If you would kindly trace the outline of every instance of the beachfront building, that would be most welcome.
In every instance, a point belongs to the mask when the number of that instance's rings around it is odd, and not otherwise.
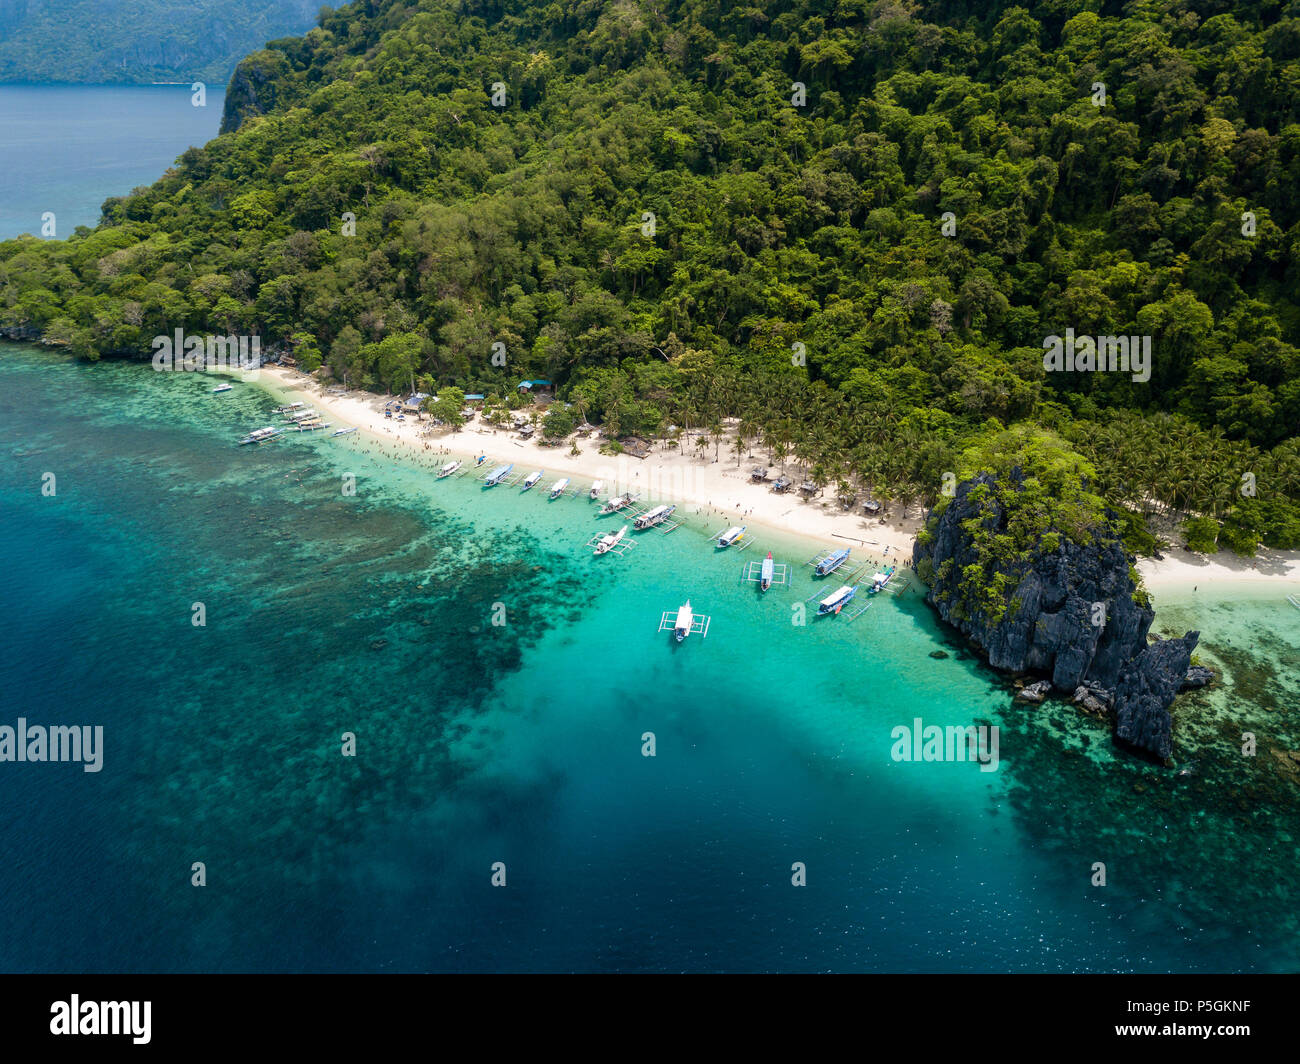
[[[529,394],[539,398],[550,398],[554,392],[553,382],[545,379],[533,379],[531,380],[524,380],[519,383],[517,390],[522,394]]]

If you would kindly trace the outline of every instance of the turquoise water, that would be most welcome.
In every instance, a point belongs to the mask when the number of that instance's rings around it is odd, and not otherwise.
[[[1210,691],[1179,715],[1206,750],[1189,778],[1116,754],[1103,727],[1062,706],[1015,708],[1000,680],[962,650],[918,598],[879,596],[866,614],[792,624],[791,606],[814,591],[805,568],[790,589],[760,594],[738,579],[742,561],[767,551],[799,564],[814,547],[766,535],[742,557],[714,549],[695,518],[672,534],[646,533],[627,557],[593,559],[585,541],[613,524],[588,502],[446,480],[354,437],[297,437],[261,447],[235,447],[238,435],[270,421],[275,398],[248,383],[213,398],[212,379],[121,364],[85,365],[29,348],[0,344],[0,637],[4,646],[1,721],[103,724],[106,762],[98,775],[71,765],[0,764],[0,968],[8,970],[504,970],[1275,971],[1297,968],[1296,787],[1261,759],[1246,767],[1215,748],[1215,721],[1234,696]],[[1233,633],[1260,624],[1274,641],[1241,647],[1237,682],[1278,704],[1256,727],[1293,746],[1297,619],[1263,601],[1232,606]],[[938,725],[986,722],[1002,728],[997,772],[968,763],[894,763],[891,730],[916,718]],[[686,597],[713,621],[707,638],[675,646],[657,622]],[[1108,886],[1090,887],[1093,861],[1107,863]],[[356,734],[357,757],[340,756],[342,733]],[[207,886],[190,885],[194,861],[206,863]],[[807,887],[791,885],[793,863],[806,864]],[[490,885],[496,861],[506,863],[507,886]],[[655,733],[656,757],[642,757],[643,733]],[[56,474],[56,495],[41,495],[42,474]],[[206,627],[191,624],[193,603],[205,604]]]
[[[70,237],[78,225],[97,225],[103,201],[154,181],[190,146],[204,144],[217,134],[224,104],[224,86],[208,85],[205,107],[194,107],[189,84],[169,86],[0,85],[0,241],[25,233],[42,235],[42,215],[54,212],[58,238]]]

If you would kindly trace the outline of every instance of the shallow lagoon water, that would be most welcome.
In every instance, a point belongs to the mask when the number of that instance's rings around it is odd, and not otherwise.
[[[594,559],[583,543],[618,519],[596,517],[592,503],[446,480],[357,437],[300,436],[257,448],[233,445],[246,430],[272,421],[273,396],[247,383],[214,398],[210,378],[119,364],[84,365],[31,348],[0,344],[0,528],[8,563],[0,576],[1,722],[103,723],[106,767],[95,775],[71,765],[0,765],[0,888],[10,913],[0,932],[0,965],[9,970],[195,971],[633,970],[1146,971],[1291,970],[1298,966],[1296,788],[1263,757],[1247,763],[1223,739],[1247,716],[1273,744],[1294,746],[1297,610],[1269,599],[1158,605],[1157,630],[1202,626],[1207,653],[1236,653],[1234,685],[1180,702],[1177,736],[1194,737],[1196,772],[1188,777],[1116,753],[1103,726],[1062,705],[1015,707],[1002,680],[965,653],[919,598],[880,596],[863,616],[792,623],[792,605],[812,594],[806,542],[764,534],[743,556],[715,550],[699,517],[668,536],[647,532],[627,557]],[[891,729],[920,717],[927,724],[1000,725],[1000,767],[891,761]],[[768,549],[797,568],[793,589],[760,594],[738,572]],[[708,638],[674,645],[657,620],[687,597],[713,620]],[[1090,887],[1093,861],[1107,863],[1108,886]],[[190,886],[192,862],[206,863],[207,887]],[[356,733],[357,757],[340,756],[341,735]],[[495,861],[506,863],[507,887],[490,886]],[[41,496],[42,473],[56,473],[57,495]],[[807,887],[790,885],[794,862],[807,866]],[[642,757],[643,733],[655,733],[656,757]],[[206,627],[191,624],[193,603],[205,604]],[[1236,643],[1253,625],[1272,637]]]

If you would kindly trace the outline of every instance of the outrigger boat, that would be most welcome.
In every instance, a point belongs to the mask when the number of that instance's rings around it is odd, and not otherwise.
[[[605,515],[613,513],[630,505],[639,497],[630,492],[627,492],[621,495],[611,497],[601,509],[598,513]]]
[[[832,613],[838,614],[847,603],[852,600],[856,593],[857,585],[844,585],[831,594],[822,599],[818,605],[818,614],[823,615]]]
[[[825,576],[837,569],[849,558],[852,549],[847,548],[834,551],[816,565],[815,572],[817,576]]]
[[[637,530],[643,530],[658,525],[667,519],[676,509],[675,505],[664,504],[655,507],[635,519],[633,527]]]
[[[351,427],[343,428],[334,431],[331,435],[331,437],[337,437],[354,433],[358,431],[358,429],[355,425]]]
[[[892,578],[896,570],[896,566],[891,566],[886,569],[875,574],[871,587],[868,590],[868,594],[875,594],[882,590],[889,582]]]
[[[287,421],[295,423],[320,417],[314,409],[307,409],[285,414]]]
[[[734,544],[743,538],[747,526],[733,526],[725,531],[718,537],[717,544],[718,548],[725,548]]]
[[[625,525],[616,533],[611,533],[602,537],[597,544],[594,554],[598,556],[608,552],[619,544],[627,533],[629,526]]]
[[[553,485],[549,494],[550,499],[556,499],[563,495],[570,482],[569,478],[562,478]]]
[[[522,490],[527,491],[536,485],[543,478],[543,471],[539,470],[528,476],[524,481],[522,486]]]
[[[597,499],[600,493],[604,488],[604,481],[598,480],[592,484],[589,494],[589,498],[593,500]]]
[[[484,482],[486,486],[490,487],[500,483],[508,476],[513,469],[513,463],[499,466],[489,472],[484,478]]]
[[[679,608],[673,630],[676,642],[681,643],[690,634],[694,621],[693,611],[689,599],[685,604]]]
[[[762,564],[760,579],[760,590],[765,591],[771,587],[774,575],[774,559],[770,550]]]
[[[233,387],[230,383],[224,383],[217,386],[212,389],[212,394],[218,394],[231,391]]]
[[[303,408],[305,404],[302,402],[294,402],[289,404],[283,405],[274,409],[274,413],[284,414],[286,415]]]
[[[439,479],[449,476],[457,471],[461,467],[462,462],[458,460],[454,460],[446,463],[441,467],[437,475]]]
[[[262,443],[280,436],[284,430],[273,426],[268,426],[260,429],[254,430],[238,441],[240,445],[244,445],[256,443]]]

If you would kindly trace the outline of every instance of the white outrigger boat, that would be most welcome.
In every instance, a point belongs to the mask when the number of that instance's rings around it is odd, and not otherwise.
[[[562,478],[555,483],[550,489],[549,498],[553,500],[563,495],[570,482],[569,478]]]
[[[694,615],[689,599],[685,604],[679,608],[673,630],[675,640],[680,644],[690,633],[694,623]]]
[[[536,485],[543,478],[543,471],[539,470],[530,475],[523,481],[522,490],[527,491]]]
[[[281,428],[272,426],[268,426],[260,429],[254,430],[238,441],[239,445],[244,445],[257,443],[259,444],[278,437],[285,431]]]
[[[275,413],[287,415],[297,410],[303,409],[305,405],[303,402],[294,402],[274,408]]]
[[[711,617],[694,612],[689,599],[676,611],[664,611],[661,616],[659,632],[671,630],[677,643],[682,643],[689,634],[698,634],[703,638],[707,637],[711,623]]]
[[[593,500],[597,499],[601,491],[604,491],[604,483],[602,480],[598,480],[593,483],[589,493],[589,498]]]
[[[301,410],[286,414],[285,417],[289,422],[296,423],[320,417],[315,410],[310,409]]]
[[[762,564],[760,576],[760,591],[766,591],[771,587],[774,575],[774,559],[770,550]]]
[[[832,613],[838,614],[845,605],[856,595],[857,585],[844,585],[820,601],[818,605],[818,614],[823,615]]]
[[[597,544],[594,554],[598,556],[606,553],[616,547],[622,541],[628,530],[629,526],[625,524],[618,532],[608,534],[602,537]]]
[[[437,477],[441,479],[449,476],[456,472],[461,466],[462,462],[458,460],[454,460],[446,463],[440,468]]]
[[[746,530],[747,526],[733,526],[718,536],[717,545],[720,548],[726,548],[736,543],[742,539]]]
[[[890,581],[894,575],[896,570],[896,566],[890,566],[874,575],[872,585],[868,590],[868,594],[875,594],[882,590]]]
[[[233,386],[229,383],[222,383],[212,389],[212,394],[221,394],[232,390]]]
[[[334,431],[331,435],[331,437],[337,437],[355,433],[359,430],[355,425],[351,427],[343,428]]]
[[[635,502],[639,496],[630,492],[626,492],[620,495],[611,497],[601,509],[599,513],[603,515],[611,514],[628,506]]]
[[[501,483],[510,473],[513,469],[513,463],[497,466],[492,470],[483,478],[485,486],[491,487]]]
[[[655,507],[635,519],[633,527],[637,530],[643,530],[657,525],[663,522],[675,512],[675,505],[665,504]]]

